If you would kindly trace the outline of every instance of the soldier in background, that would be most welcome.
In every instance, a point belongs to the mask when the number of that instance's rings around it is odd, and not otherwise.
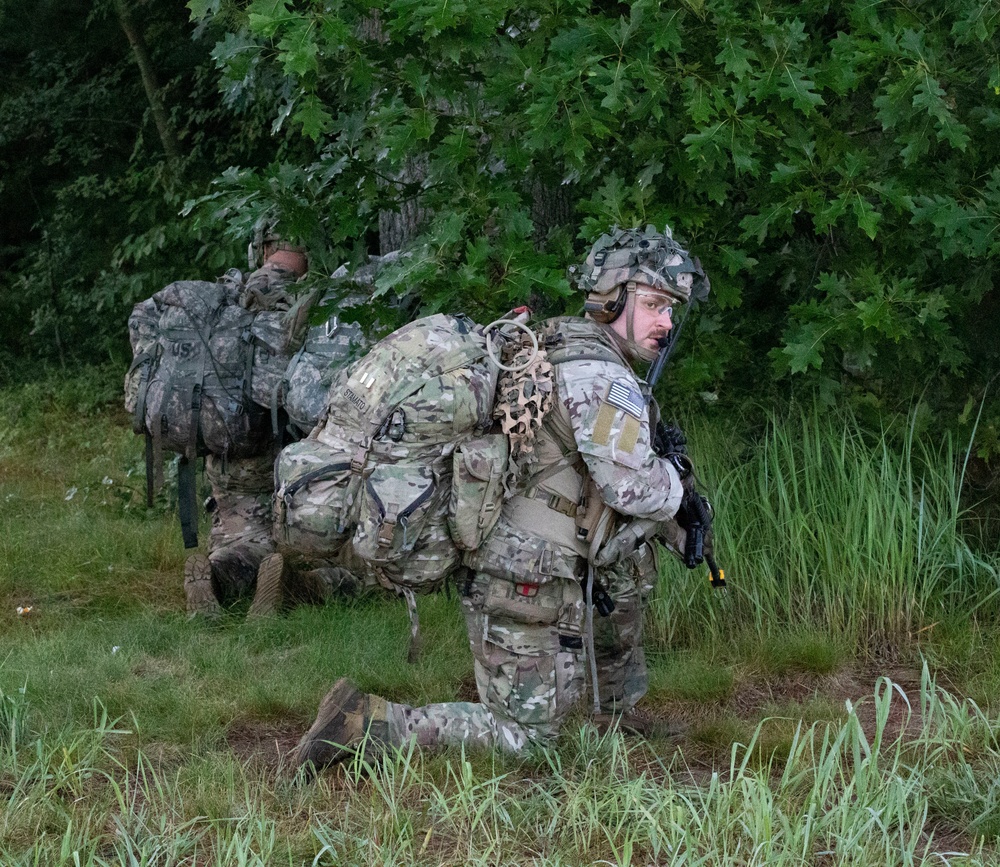
[[[581,270],[579,286],[587,295],[586,318],[566,317],[544,322],[539,332],[555,370],[555,398],[535,441],[537,460],[528,479],[504,505],[500,520],[482,547],[466,560],[473,573],[462,599],[480,701],[444,703],[415,708],[361,692],[346,677],[338,681],[322,701],[316,721],[300,742],[295,757],[297,764],[321,768],[352,755],[362,745],[373,756],[384,745],[400,746],[413,739],[420,745],[484,745],[517,753],[530,743],[549,743],[586,691],[587,667],[598,711],[621,716],[646,693],[647,679],[641,643],[642,603],[657,574],[655,556],[647,543],[600,570],[593,568],[603,543],[631,520],[642,519],[670,524],[675,545],[684,547],[673,523],[685,493],[675,465],[652,449],[656,407],[632,365],[653,361],[672,326],[672,306],[685,302],[705,276],[699,264],[665,232],[646,230],[614,230],[597,241]],[[608,617],[592,623],[595,602]]]
[[[205,457],[205,472],[213,493],[208,503],[212,521],[207,555],[199,553],[188,556],[184,570],[184,588],[189,616],[215,617],[221,612],[221,608],[253,592],[260,562],[275,549],[271,537],[271,501],[273,494],[273,464],[276,446],[272,446],[257,457],[238,458],[209,454]],[[256,229],[249,253],[250,265],[256,269],[246,277],[239,295],[239,304],[252,311],[278,311],[290,309],[294,300],[287,290],[308,272],[308,259],[304,249],[285,242],[269,223],[260,223]],[[258,423],[270,426],[270,421],[261,415]]]

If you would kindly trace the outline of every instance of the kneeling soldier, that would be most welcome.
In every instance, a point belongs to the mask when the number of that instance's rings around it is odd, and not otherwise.
[[[548,743],[585,692],[588,667],[596,676],[599,711],[619,715],[629,711],[648,689],[641,640],[643,601],[658,573],[649,543],[602,570],[593,568],[602,543],[635,518],[670,523],[679,509],[684,491],[675,464],[654,452],[652,432],[658,410],[632,366],[655,358],[672,327],[672,306],[685,302],[707,282],[700,265],[664,231],[646,230],[614,230],[596,242],[581,270],[580,288],[587,293],[586,318],[563,317],[541,324],[539,334],[554,368],[555,398],[534,443],[537,459],[525,484],[504,505],[500,520],[481,548],[467,557],[472,574],[462,600],[480,700],[411,707],[360,692],[349,680],[341,679],[323,700],[316,720],[297,747],[296,762],[320,768],[353,754],[362,743],[373,754],[383,745],[480,744],[517,752],[531,742]],[[603,616],[593,622],[593,604]]]

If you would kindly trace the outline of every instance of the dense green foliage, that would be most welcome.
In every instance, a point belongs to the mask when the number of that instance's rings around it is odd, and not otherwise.
[[[481,318],[528,299],[544,311],[577,308],[564,271],[608,224],[667,223],[705,262],[715,289],[708,307],[696,313],[670,376],[670,387],[723,402],[818,387],[824,400],[894,408],[923,392],[942,420],[976,430],[981,455],[997,452],[999,410],[987,387],[1000,365],[994,268],[1000,246],[1000,14],[992,0],[907,2],[691,0],[622,3],[390,0],[377,4],[347,0],[190,0],[191,23],[181,10],[105,0],[90,5],[41,3],[30,17],[6,0],[0,6],[5,61],[0,121],[3,226],[0,325],[8,336],[3,358],[82,358],[122,351],[128,306],[173,278],[212,275],[235,263],[253,220],[268,212],[309,246],[318,274],[387,244],[385,219],[402,210],[412,256],[380,280],[381,290],[417,296],[425,309],[462,308]],[[132,18],[157,86],[144,88],[137,49],[124,35]]]
[[[68,362],[113,357],[125,364],[127,347],[125,321],[131,306],[173,279],[211,276],[239,262],[240,245],[227,244],[218,230],[196,229],[178,216],[185,198],[206,192],[210,179],[230,164],[265,159],[288,151],[294,140],[277,144],[269,137],[271,105],[260,103],[226,106],[219,98],[209,39],[194,33],[183,9],[171,4],[148,4],[130,11],[118,0],[60,3],[43,0],[27,9],[9,0],[0,0],[0,225],[3,235],[0,245],[0,375],[25,372],[24,360]],[[165,137],[160,134],[137,60],[123,29],[131,23],[146,49],[159,103],[163,105]]]
[[[552,301],[567,291],[562,269],[608,224],[669,223],[705,262],[715,285],[714,304],[698,321],[699,343],[679,362],[678,379],[690,386],[760,388],[761,382],[804,373],[830,398],[846,386],[891,402],[927,387],[937,402],[961,409],[968,397],[979,398],[1000,357],[991,319],[998,306],[992,287],[1000,230],[1000,12],[988,0],[946,0],[932,4],[848,2],[739,2],[529,3],[410,0],[325,2],[190,0],[196,19],[224,20],[229,31],[216,48],[230,93],[257,92],[263,70],[282,72],[290,86],[279,120],[315,140],[314,161],[273,170],[306,191],[327,238],[343,245],[371,231],[376,213],[414,199],[432,215],[411,259],[382,285],[420,290],[428,307],[500,308],[537,296]],[[231,175],[214,201],[230,202],[246,188],[247,177]]]

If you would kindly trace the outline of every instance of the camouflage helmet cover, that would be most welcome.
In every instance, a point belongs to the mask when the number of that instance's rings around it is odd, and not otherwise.
[[[282,235],[277,229],[278,219],[269,214],[258,219],[254,225],[248,251],[248,265],[251,270],[255,270],[263,266],[266,258],[265,251],[268,245],[277,245],[278,249],[283,249],[305,254],[305,247],[293,245],[285,242]]]
[[[674,240],[669,226],[661,232],[651,225],[641,229],[620,229],[616,227],[599,238],[592,247],[583,265],[573,271],[580,289],[588,294],[586,310],[597,322],[611,322],[624,310],[626,293],[621,290],[631,284],[646,284],[682,302],[688,302],[693,294],[698,300],[707,296],[709,284],[699,260],[693,257]]]

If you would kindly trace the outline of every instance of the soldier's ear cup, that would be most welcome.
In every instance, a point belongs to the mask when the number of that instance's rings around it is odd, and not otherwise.
[[[611,298],[604,296],[590,296],[584,306],[585,313],[596,322],[603,324],[609,324],[617,319],[625,309],[627,292],[624,285],[616,289],[615,297]]]

